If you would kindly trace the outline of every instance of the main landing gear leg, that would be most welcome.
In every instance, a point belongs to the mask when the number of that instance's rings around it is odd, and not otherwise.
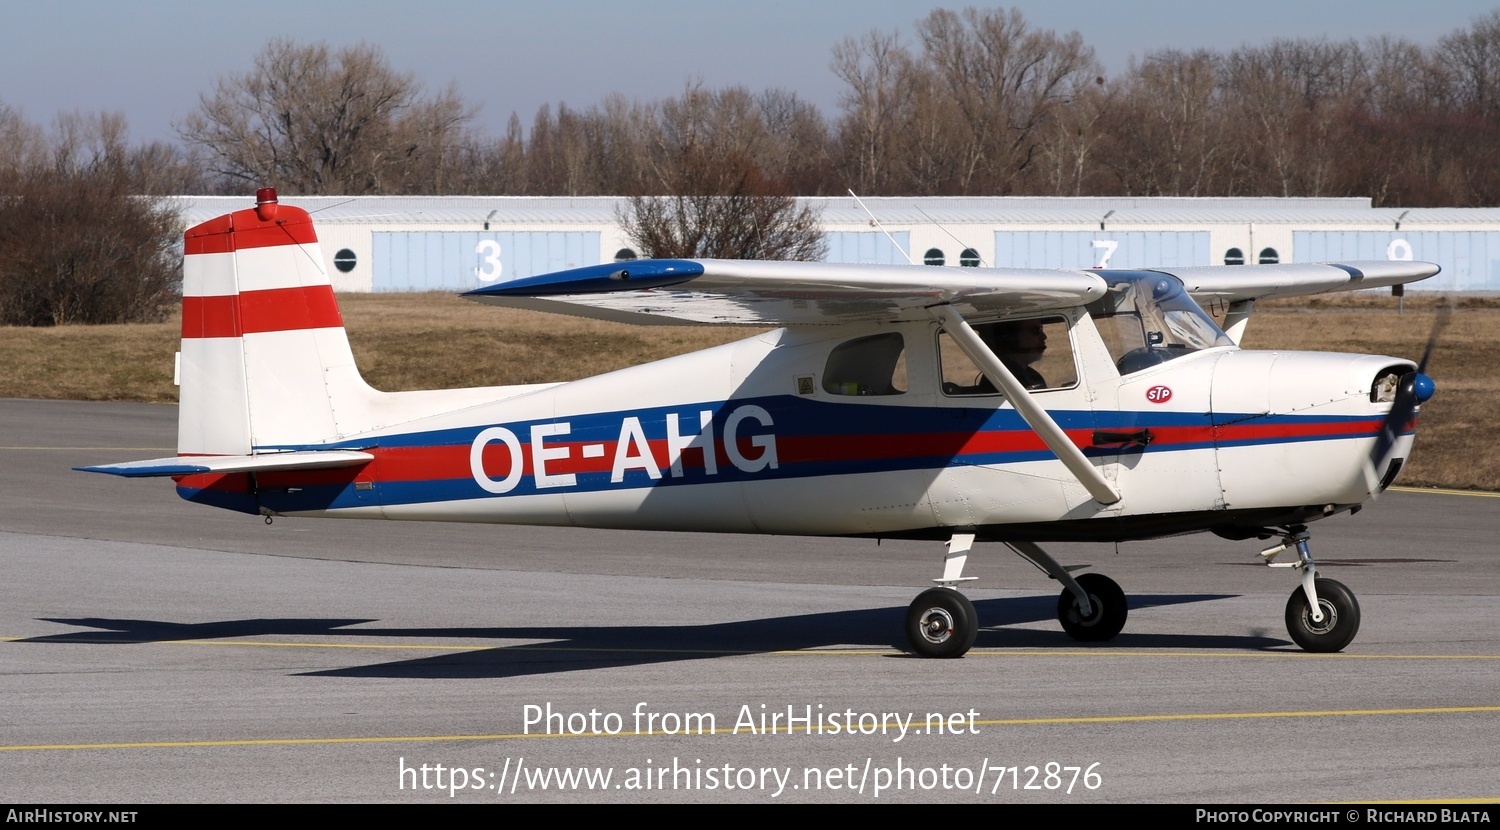
[[[922,657],[956,658],[963,656],[972,646],[977,636],[977,615],[971,601],[956,589],[957,585],[977,578],[962,576],[962,571],[975,537],[973,533],[956,533],[947,544],[949,549],[945,559],[943,576],[935,581],[939,586],[924,591],[910,604],[906,617],[906,632],[913,651]]]
[[[1324,653],[1340,651],[1352,641],[1358,630],[1360,622],[1360,610],[1356,599],[1346,586],[1336,581],[1319,577],[1309,550],[1310,535],[1304,526],[1289,526],[1282,535],[1282,543],[1262,551],[1261,555],[1269,567],[1293,568],[1302,572],[1300,587],[1293,592],[1287,603],[1285,615],[1288,632],[1294,642],[1306,651]],[[1276,556],[1291,547],[1296,547],[1298,562],[1276,563]]]
[[[1070,571],[1088,566],[1064,567],[1033,542],[1006,542],[1009,547],[1065,586],[1059,597],[1058,606],[1058,618],[1064,630],[1074,639],[1085,642],[1101,642],[1113,639],[1123,628],[1128,615],[1128,604],[1123,590],[1111,579],[1100,574],[1083,574],[1075,579]]]

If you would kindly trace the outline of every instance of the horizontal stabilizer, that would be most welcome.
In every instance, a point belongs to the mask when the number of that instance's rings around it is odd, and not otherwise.
[[[324,469],[360,466],[373,460],[373,456],[367,452],[342,450],[323,451],[293,451],[234,456],[183,456],[74,468],[80,471],[103,473],[126,477],[172,477],[211,473],[237,473]]]

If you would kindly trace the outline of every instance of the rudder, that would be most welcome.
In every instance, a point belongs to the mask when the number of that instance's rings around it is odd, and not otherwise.
[[[178,453],[182,455],[248,455],[257,450],[321,445],[368,426],[340,422],[338,399],[347,399],[346,412],[364,412],[374,391],[359,377],[310,215],[303,209],[279,204],[273,188],[258,190],[256,207],[227,214],[191,228],[185,233]]]

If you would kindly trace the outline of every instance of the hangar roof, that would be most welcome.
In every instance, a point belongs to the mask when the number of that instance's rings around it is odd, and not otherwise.
[[[871,197],[862,199],[882,224],[900,226],[937,224],[1038,225],[1187,225],[1257,222],[1312,225],[1339,224],[1500,224],[1500,208],[1372,208],[1368,198],[1106,197]],[[284,200],[315,213],[321,223],[385,225],[479,225],[483,223],[613,225],[627,201],[624,197],[406,196],[284,196]],[[175,196],[168,200],[177,204],[189,226],[250,204],[248,196]],[[821,220],[828,225],[865,224],[870,216],[851,197],[808,197],[801,202],[821,210]]]

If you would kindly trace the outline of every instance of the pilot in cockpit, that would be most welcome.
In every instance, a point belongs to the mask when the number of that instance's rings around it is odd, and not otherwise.
[[[978,333],[995,354],[1015,376],[1022,386],[1029,390],[1044,389],[1047,385],[1045,378],[1032,366],[1041,360],[1047,348],[1047,336],[1042,319],[1023,320],[1025,321],[995,323],[979,329]],[[988,378],[983,383],[988,385]]]
[[[1046,379],[1032,366],[1042,359],[1047,347],[1047,335],[1041,318],[1032,320],[1000,322],[975,326],[976,333],[1025,388],[1031,390],[1047,388]],[[949,390],[951,394],[994,394],[997,390],[987,377],[981,376],[973,387],[960,387]]]

